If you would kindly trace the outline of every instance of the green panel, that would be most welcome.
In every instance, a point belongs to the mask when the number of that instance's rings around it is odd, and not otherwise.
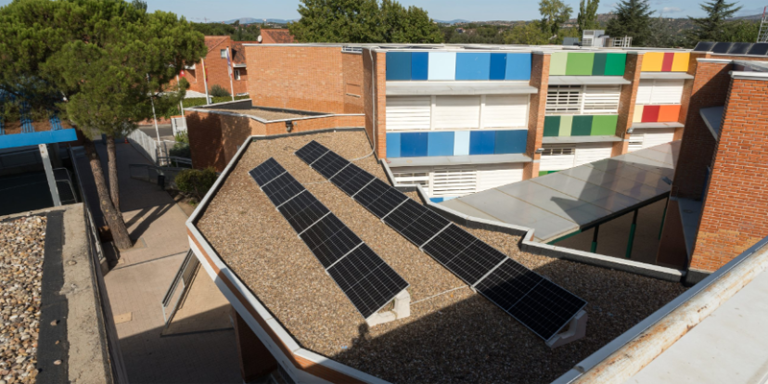
[[[543,136],[548,136],[554,137],[558,136],[560,124],[560,116],[545,116],[544,131]]]
[[[559,172],[557,171],[540,171],[539,174],[539,176],[543,176],[549,174]]]
[[[559,132],[558,136],[571,136],[572,127],[573,121],[573,117],[574,116],[571,115],[567,116],[561,116],[561,118],[559,128]]]
[[[572,132],[572,136],[590,136],[592,131],[592,124],[593,116],[574,116],[573,119]]]
[[[597,116],[593,116],[591,136],[604,136],[608,135],[612,136],[616,134],[616,128],[618,119],[618,115],[599,115]]]
[[[605,71],[607,57],[607,53],[596,53],[595,55],[592,73],[593,76],[603,76]]]
[[[592,71],[595,53],[569,53],[568,58],[566,71],[566,75],[571,76],[587,76],[592,75]]]
[[[550,65],[550,76],[559,76],[566,75],[566,69],[567,65],[568,53],[564,52],[555,52],[551,54]]]
[[[605,71],[604,75],[609,76],[623,76],[625,72],[626,60],[626,54],[612,53],[607,54],[606,62]]]

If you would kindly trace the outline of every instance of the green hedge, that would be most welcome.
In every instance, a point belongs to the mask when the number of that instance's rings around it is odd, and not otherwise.
[[[184,109],[193,107],[206,105],[206,101],[204,97],[199,98],[187,98],[182,101]],[[212,103],[232,102],[231,96],[227,96],[225,97],[212,97]],[[177,106],[169,112],[168,116],[176,116],[182,114]],[[248,99],[251,97],[246,95],[244,96],[235,96],[235,100],[241,100]]]

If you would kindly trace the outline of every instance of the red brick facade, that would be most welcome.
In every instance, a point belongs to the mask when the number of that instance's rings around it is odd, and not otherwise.
[[[538,176],[540,164],[541,155],[536,153],[537,149],[542,148],[543,135],[544,131],[544,119],[546,108],[546,97],[548,90],[548,85],[551,55],[535,52],[532,56],[531,79],[529,84],[539,91],[535,94],[530,95],[528,123],[528,133],[526,147],[526,155],[530,156],[534,161],[530,163],[525,164],[523,172],[523,179],[529,179]]]
[[[382,52],[375,52],[365,49],[363,52],[363,82],[365,125],[366,132],[373,145],[373,138],[376,134],[376,155],[379,159],[386,158],[386,54]],[[368,95],[373,95],[375,91],[375,99]],[[374,128],[374,118],[376,123]]]
[[[624,139],[623,141],[614,143],[611,156],[616,156],[628,153],[628,141],[630,137],[628,131],[631,126],[635,110],[636,98],[640,81],[643,55],[628,51],[625,68],[624,79],[631,82],[631,84],[622,86],[618,114],[618,118],[616,130],[616,135],[620,138]]]
[[[194,69],[184,69],[184,77],[190,84],[189,90],[201,93],[205,93],[205,83],[202,75],[204,70],[208,73],[207,81],[209,90],[215,85],[219,85],[226,90],[231,93],[233,88],[235,95],[247,93],[247,88],[248,76],[246,68],[233,68],[233,75],[235,70],[239,72],[239,80],[233,78],[232,87],[230,87],[230,80],[226,58],[222,58],[220,51],[230,49],[230,60],[233,66],[237,64],[244,64],[244,53],[242,44],[247,42],[233,42],[229,36],[205,36],[205,43],[208,48],[208,52],[205,58],[199,62],[195,64]]]

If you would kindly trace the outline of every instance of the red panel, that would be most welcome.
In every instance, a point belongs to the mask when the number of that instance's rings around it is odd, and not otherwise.
[[[674,59],[674,53],[672,52],[667,52],[669,53],[664,53],[664,56],[662,66],[662,72],[670,72],[672,69],[672,67]]]
[[[658,122],[659,113],[660,109],[660,106],[650,106],[646,105],[643,110],[642,121],[640,122]]]

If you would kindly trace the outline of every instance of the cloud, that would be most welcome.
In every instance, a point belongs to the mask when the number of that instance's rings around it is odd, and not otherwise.
[[[683,9],[676,7],[665,7],[661,9],[662,14],[664,14],[679,13],[684,11]]]

